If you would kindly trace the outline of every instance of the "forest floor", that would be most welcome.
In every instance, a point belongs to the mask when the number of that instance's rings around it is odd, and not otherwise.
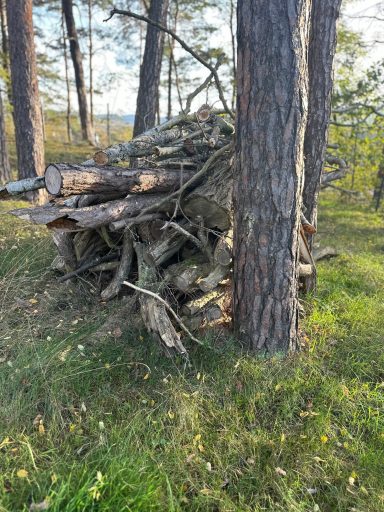
[[[191,366],[186,368],[180,359],[167,359],[145,332],[132,329],[121,302],[99,303],[93,285],[84,280],[74,284],[59,285],[49,266],[55,253],[47,229],[28,225],[8,216],[1,216],[0,233],[0,512],[38,510],[61,511],[246,511],[381,512],[384,508],[384,261],[383,218],[364,205],[341,201],[338,195],[323,196],[319,228],[321,245],[334,245],[340,252],[339,257],[319,263],[319,287],[316,297],[306,299],[307,316],[302,324],[307,346],[298,355],[284,359],[261,360],[250,356],[232,340],[213,332],[206,336],[203,348],[189,344]],[[0,202],[1,213],[23,203]]]

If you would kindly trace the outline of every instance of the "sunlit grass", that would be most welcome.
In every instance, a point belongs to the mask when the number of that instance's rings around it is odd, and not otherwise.
[[[3,215],[0,231],[0,332],[0,511],[28,511],[31,503],[49,502],[49,511],[249,511],[340,511],[381,512],[384,508],[384,408],[384,256],[381,218],[362,205],[344,204],[327,195],[321,206],[320,237],[322,245],[331,244],[341,252],[337,258],[319,264],[319,290],[306,306],[309,313],[302,326],[309,347],[293,358],[262,361],[240,350],[233,339],[223,340],[213,333],[206,337],[206,347],[189,346],[191,366],[186,366],[182,360],[165,358],[158,346],[143,333],[131,329],[129,315],[119,302],[99,304],[92,281],[59,286],[49,268],[54,252],[48,232]],[[114,320],[101,336],[100,328],[109,317]],[[15,204],[1,203],[1,212]]]

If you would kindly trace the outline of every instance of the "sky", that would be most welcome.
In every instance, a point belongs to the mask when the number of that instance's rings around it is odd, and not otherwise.
[[[136,96],[138,85],[138,62],[128,65],[120,60],[121,52],[127,52],[126,48],[115,47],[111,49],[106,49],[104,43],[96,38],[94,45],[95,49],[94,62],[94,75],[96,79],[96,88],[102,92],[94,96],[94,103],[95,113],[102,115],[106,113],[108,103],[111,114],[134,114],[136,105]],[[380,59],[384,59],[384,21],[379,21],[370,17],[377,16],[384,20],[384,1],[370,0],[343,0],[343,21],[352,29],[361,32],[365,41],[371,46],[364,62],[369,65]],[[213,46],[221,46],[229,56],[231,52],[231,42],[228,21],[225,16],[218,16],[218,9],[211,9],[207,14],[207,20],[219,27],[217,32],[213,34],[211,42]],[[93,21],[94,29],[101,31],[109,30],[114,31],[120,30],[120,24],[116,16],[106,23],[103,21],[108,13],[96,12]],[[54,38],[60,34],[60,19],[56,16],[45,16],[38,19],[37,23]],[[190,77],[203,81],[207,75],[207,70],[202,66],[197,66]],[[87,20],[75,12],[79,29],[87,26]],[[74,86],[72,86],[72,103],[74,110],[78,107]],[[112,80],[108,83],[101,84],[97,77],[109,76],[113,76]],[[163,94],[160,101],[161,110],[164,115],[166,111],[166,99]],[[56,65],[61,75],[64,75],[64,66],[61,58]],[[87,41],[83,39],[81,43],[83,52],[87,52]],[[213,102],[217,99],[217,94],[212,90],[209,100]],[[195,101],[195,105],[204,101],[205,97],[198,97]],[[185,51],[178,47],[176,51],[179,56]],[[174,97],[175,111],[179,105]],[[85,62],[85,72],[88,76],[87,62]],[[220,7],[220,0],[215,3]],[[41,46],[39,51],[46,51]],[[73,75],[71,63],[70,71]],[[64,82],[62,92],[64,96]],[[137,41],[139,36],[138,26]],[[183,37],[182,31],[179,35]]]

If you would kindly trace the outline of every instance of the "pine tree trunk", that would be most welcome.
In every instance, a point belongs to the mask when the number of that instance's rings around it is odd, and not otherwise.
[[[64,14],[62,12],[62,18],[61,23],[63,43],[63,52],[64,62],[65,76],[66,88],[67,102],[66,117],[67,139],[68,143],[72,142],[71,114],[71,108],[70,87],[69,76],[68,63],[67,46],[67,42],[64,24],[65,24]]]
[[[92,4],[92,0],[88,0],[88,32],[89,66],[89,86],[90,108],[90,117],[92,126],[94,126],[94,121],[93,100],[94,89],[93,82],[93,39],[92,16],[93,16],[92,9],[93,5]]]
[[[11,171],[10,167],[6,136],[5,129],[5,121],[3,103],[1,92],[0,93],[0,182],[7,182],[11,180]]]
[[[298,346],[298,244],[303,174],[303,145],[306,120],[307,84],[307,53],[310,0],[239,0],[237,16],[238,20],[237,31],[238,42],[236,170],[234,188],[234,277],[233,315],[235,330],[240,338],[255,351],[270,354],[295,350]]]
[[[86,88],[82,59],[73,12],[73,0],[62,0],[62,7],[65,18],[67,28],[67,32],[70,45],[70,51],[74,69],[79,108],[79,112],[82,134],[82,139],[87,141],[93,144],[94,140],[93,131],[88,110]]]
[[[148,25],[147,30],[143,61],[140,70],[140,81],[137,102],[133,134],[134,137],[142,133],[155,125],[156,113],[159,102],[159,88],[164,39],[164,33],[152,25]],[[169,0],[152,0],[150,5],[149,16],[150,19],[164,25],[166,22],[167,12]]]
[[[28,178],[43,175],[44,171],[44,150],[42,121],[38,87],[32,14],[32,0],[13,0],[7,3],[7,10],[10,60],[16,141],[19,175],[19,179]],[[44,195],[40,192],[30,192],[29,198],[44,201]]]
[[[303,202],[306,208],[305,215],[311,224],[316,226],[317,220],[317,202],[320,185],[321,176],[324,166],[331,106],[331,96],[333,81],[333,64],[336,47],[336,41],[337,21],[340,10],[341,0],[312,0],[312,8],[310,37],[308,57],[309,84],[308,117],[304,146],[305,164],[305,180],[303,194]]]
[[[4,79],[6,87],[8,101],[12,105],[12,95],[11,88],[9,62],[8,35],[7,28],[6,11],[5,0],[0,0],[0,14],[1,36],[2,43],[1,48],[2,49],[1,56],[2,66],[4,70],[6,75]]]

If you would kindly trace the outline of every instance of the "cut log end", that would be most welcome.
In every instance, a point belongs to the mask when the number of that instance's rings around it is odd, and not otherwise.
[[[109,159],[107,153],[104,151],[99,151],[95,153],[93,157],[94,162],[99,165],[106,165],[109,163]]]
[[[59,195],[61,190],[62,184],[62,177],[60,171],[54,164],[50,164],[46,169],[45,174],[45,186],[48,192],[52,195]]]

